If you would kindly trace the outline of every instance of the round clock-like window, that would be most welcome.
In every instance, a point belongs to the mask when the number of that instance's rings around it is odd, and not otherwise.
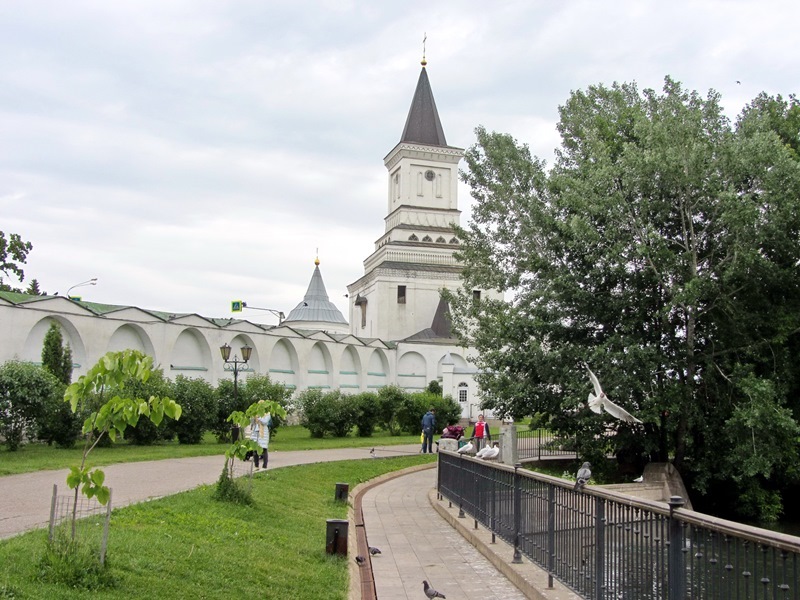
[[[430,170],[427,170],[425,173],[425,178],[429,181],[433,181],[435,177],[435,175],[434,171]]]

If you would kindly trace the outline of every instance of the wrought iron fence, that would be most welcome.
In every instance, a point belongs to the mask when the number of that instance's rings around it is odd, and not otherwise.
[[[669,506],[592,487],[577,492],[568,481],[500,464],[492,464],[442,450],[438,464],[438,492],[515,549],[511,562],[519,562],[523,555],[547,571],[551,581],[556,578],[583,597],[598,600],[611,599],[664,600],[705,599],[800,600],[800,538],[718,519],[684,509],[681,498],[673,498]]]
[[[564,438],[544,429],[536,429],[527,431],[517,431],[517,449],[520,460],[540,460],[544,458],[576,458],[575,438]]]

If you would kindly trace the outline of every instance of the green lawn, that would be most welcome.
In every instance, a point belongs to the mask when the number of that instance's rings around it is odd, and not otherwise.
[[[348,559],[325,554],[326,519],[347,517],[347,506],[333,501],[336,482],[349,482],[350,488],[384,473],[435,460],[430,454],[374,460],[348,461],[280,468],[253,476],[254,508],[215,502],[211,497],[212,485],[158,500],[113,510],[108,547],[108,572],[115,586],[99,590],[84,590],[40,581],[40,562],[46,548],[46,533],[43,529],[0,542],[0,598],[61,600],[90,598],[125,599],[183,598],[212,599],[244,598],[326,600],[348,598]]]
[[[109,448],[95,448],[90,455],[92,465],[101,466],[118,463],[198,456],[221,455],[228,449],[228,444],[218,444],[212,434],[206,434],[203,443],[196,445],[182,445],[176,442],[161,443],[151,446],[136,446],[121,442]],[[302,426],[284,426],[279,428],[270,445],[271,449],[281,451],[304,450],[349,447],[366,447],[414,443],[418,443],[420,436],[391,436],[382,431],[377,431],[372,437],[361,438],[350,435],[344,438],[311,438],[309,431]],[[4,446],[0,448],[0,476],[51,469],[61,469],[80,464],[82,448],[77,446],[73,449],[67,450],[36,443],[23,445],[18,451],[9,452]]]

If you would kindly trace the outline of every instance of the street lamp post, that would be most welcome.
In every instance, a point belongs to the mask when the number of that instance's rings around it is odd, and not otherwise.
[[[89,285],[93,286],[97,284],[98,279],[96,277],[91,279],[74,285],[69,288],[66,294],[67,298],[71,299],[70,294],[71,290],[75,288],[85,286],[89,286]]]
[[[242,356],[241,361],[235,353],[231,360],[231,348],[227,342],[219,346],[219,352],[222,356],[222,360],[226,362],[223,366],[224,369],[233,373],[233,405],[237,411],[239,408],[239,371],[243,370],[247,364],[253,351],[251,347],[246,344],[242,347]]]
[[[279,324],[280,326],[285,318],[285,314],[281,311],[275,309],[258,307],[248,306],[246,302],[242,302],[242,307],[252,310],[259,310],[271,313],[279,319]]]

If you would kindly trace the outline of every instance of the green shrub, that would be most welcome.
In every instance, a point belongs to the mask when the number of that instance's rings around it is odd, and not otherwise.
[[[64,399],[64,391],[66,386],[59,381],[55,386],[54,393],[45,400],[43,413],[37,421],[37,439],[45,442],[49,445],[56,444],[59,448],[69,449],[74,447],[81,432],[84,416],[72,412],[70,405]]]
[[[219,443],[229,443],[232,441],[231,432],[231,423],[227,421],[229,415],[235,411],[245,412],[251,403],[241,389],[234,399],[234,385],[232,380],[223,379],[219,381],[216,390],[216,399],[217,403],[216,416],[211,426],[211,431],[215,434],[216,438]]]
[[[378,395],[372,392],[363,392],[352,397],[356,413],[354,423],[357,429],[357,435],[360,437],[371,437],[375,428],[377,422],[379,406],[378,405]]]
[[[380,389],[378,393],[377,412],[377,424],[387,431],[392,435],[399,435],[400,431],[400,427],[396,418],[396,413],[407,394],[397,386],[387,386]]]
[[[242,486],[239,480],[235,480],[229,476],[228,465],[227,460],[222,472],[218,480],[211,498],[219,501],[242,505],[253,506],[255,502],[250,491]]]
[[[7,448],[11,451],[16,451],[27,437],[35,437],[38,423],[43,416],[48,399],[52,399],[62,389],[53,375],[41,367],[18,361],[9,361],[0,366],[0,437],[4,438]]]
[[[168,429],[175,434],[181,444],[198,444],[202,441],[204,433],[211,427],[216,409],[216,397],[214,388],[207,382],[201,379],[191,379],[180,374],[173,383],[171,398],[177,402],[182,408],[180,420],[169,421]]]
[[[353,396],[344,394],[337,390],[328,392],[323,394],[320,389],[313,389],[302,392],[298,397],[298,404],[302,410],[301,425],[305,426],[311,433],[312,437],[323,437],[327,432],[336,437],[345,437],[352,428],[357,412],[356,405]]]
[[[421,429],[421,421],[423,416],[432,406],[436,413],[437,428],[441,430],[447,425],[457,423],[461,415],[461,407],[449,396],[445,397],[426,391],[404,395],[399,404],[396,411],[396,421],[401,431],[411,434],[419,433]]]

